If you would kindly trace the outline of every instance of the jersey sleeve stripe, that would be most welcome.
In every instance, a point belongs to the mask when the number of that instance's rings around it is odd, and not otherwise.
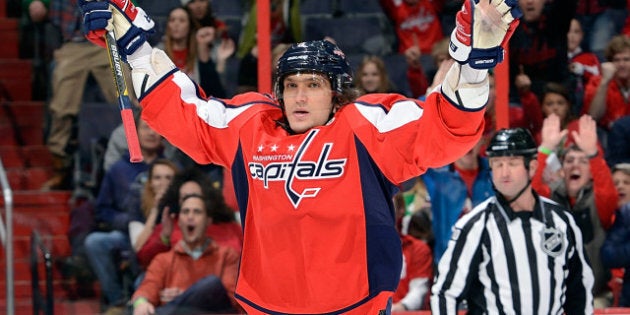
[[[216,99],[204,100],[200,98],[194,92],[196,89],[193,82],[183,72],[176,72],[174,75],[173,80],[180,88],[180,97],[185,103],[195,105],[197,116],[209,125],[216,128],[226,128],[229,123],[240,114],[249,108],[252,105],[247,105],[236,107],[228,107],[222,102]]]
[[[359,102],[355,103],[358,110],[365,118],[369,122],[376,127],[379,132],[384,133],[398,128],[421,117],[424,110],[413,101],[402,101],[394,104],[390,110],[387,113],[384,108],[380,106]]]

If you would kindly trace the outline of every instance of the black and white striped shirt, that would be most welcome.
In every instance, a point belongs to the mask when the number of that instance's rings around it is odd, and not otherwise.
[[[500,204],[494,196],[476,207],[456,223],[447,249],[439,263],[431,299],[432,314],[456,314],[458,303],[466,299],[470,314],[593,314],[593,299],[591,291],[594,282],[592,271],[585,257],[581,233],[570,214],[555,202],[536,195],[537,200],[534,211],[516,212]]]

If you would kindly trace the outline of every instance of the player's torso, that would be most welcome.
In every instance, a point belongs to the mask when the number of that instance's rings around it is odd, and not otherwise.
[[[327,126],[314,128],[302,134],[288,136],[285,130],[264,120],[254,120],[240,135],[242,157],[248,181],[247,206],[244,222],[244,247],[237,293],[267,309],[289,313],[328,312],[357,302],[366,297],[368,290],[365,222],[360,171],[354,134],[343,119],[338,119]],[[318,301],[324,302],[317,306],[312,303]]]

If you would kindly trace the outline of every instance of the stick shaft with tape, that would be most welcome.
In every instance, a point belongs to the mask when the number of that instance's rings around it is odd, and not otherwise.
[[[119,54],[118,49],[113,31],[107,31],[105,37],[113,77],[116,87],[119,107],[121,112],[121,116],[130,155],[130,161],[134,163],[138,163],[143,161],[143,157],[141,151],[137,134],[136,126],[134,120],[131,101],[128,94],[127,84],[125,80],[123,64]]]

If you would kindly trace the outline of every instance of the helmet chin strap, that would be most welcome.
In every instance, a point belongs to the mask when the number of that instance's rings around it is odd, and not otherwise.
[[[492,187],[494,188],[492,189],[496,192],[497,198],[502,203],[503,203],[508,206],[513,202],[517,200],[527,189],[530,185],[531,183],[531,179],[528,179],[528,181],[526,184],[512,199],[508,200],[505,197],[496,187],[493,182]]]

